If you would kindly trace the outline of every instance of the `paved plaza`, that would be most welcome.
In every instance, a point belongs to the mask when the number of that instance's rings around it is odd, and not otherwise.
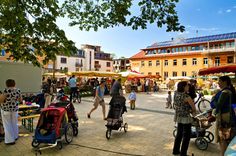
[[[110,140],[107,140],[105,136],[106,128],[105,126],[106,122],[102,118],[102,111],[100,106],[91,116],[91,119],[88,119],[86,114],[93,107],[93,98],[91,97],[83,98],[80,104],[76,103],[75,105],[79,118],[79,133],[77,137],[75,137],[70,145],[63,144],[63,149],[60,150],[56,148],[47,149],[42,151],[42,155],[71,156],[120,156],[124,155],[137,156],[171,156],[174,138],[172,134],[174,127],[173,116],[175,112],[171,109],[165,109],[165,99],[167,95],[166,92],[148,94],[142,93],[137,94],[136,110],[130,110],[127,102],[128,112],[124,114],[124,122],[128,122],[128,132],[120,131],[113,131]],[[3,141],[0,144],[0,156],[33,156],[35,153],[31,146],[32,138],[33,133],[29,133],[20,126],[20,137],[14,146],[6,146]],[[189,154],[194,153],[194,156],[214,156],[219,155],[219,149],[218,144],[213,143],[209,144],[208,149],[204,151],[198,150],[194,143],[195,139],[191,139],[189,150]],[[107,104],[110,102],[110,97],[108,96],[104,99]],[[213,133],[213,125],[211,129]],[[107,106],[107,112],[108,110],[108,105]]]

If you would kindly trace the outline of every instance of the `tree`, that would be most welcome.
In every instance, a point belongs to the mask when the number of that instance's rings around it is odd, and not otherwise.
[[[0,47],[11,53],[11,57],[15,60],[20,60],[26,62],[30,61],[35,65],[39,66],[40,64],[37,59],[37,56],[45,56],[43,63],[46,63],[50,60],[54,60],[57,54],[70,55],[77,52],[77,48],[75,46],[73,41],[68,40],[63,30],[60,29],[56,24],[56,19],[60,17],[67,17],[71,19],[70,26],[78,26],[80,30],[88,30],[93,29],[96,31],[100,28],[107,28],[121,25],[125,26],[129,26],[136,30],[139,28],[146,29],[148,23],[156,23],[158,28],[167,25],[167,31],[184,31],[184,26],[180,25],[177,14],[175,10],[175,7],[178,0],[129,0],[65,0],[61,3],[57,0],[35,0],[31,1],[27,0],[1,0],[0,11]],[[140,9],[140,13],[131,12],[131,7],[137,5]]]

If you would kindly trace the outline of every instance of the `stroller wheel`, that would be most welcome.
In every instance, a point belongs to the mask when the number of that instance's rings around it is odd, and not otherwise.
[[[73,138],[74,132],[73,128],[71,124],[68,124],[65,129],[65,140],[68,144],[72,142]]]
[[[128,124],[126,122],[124,125],[124,132],[127,132],[128,130]]]
[[[106,138],[109,140],[111,136],[111,129],[107,129],[106,134]]]
[[[210,143],[214,140],[214,136],[212,132],[208,131],[206,131],[205,136],[204,136],[208,143]]]
[[[57,148],[60,150],[63,148],[62,141],[58,141],[57,144]]]
[[[208,147],[208,143],[206,139],[202,137],[198,137],[197,139],[196,137],[195,144],[196,145],[198,149],[202,150],[206,150]]]
[[[174,129],[173,132],[173,136],[176,137],[177,133],[177,129]]]
[[[32,147],[36,148],[41,144],[39,143],[38,142],[38,141],[34,139],[33,138],[32,145],[31,143]]]

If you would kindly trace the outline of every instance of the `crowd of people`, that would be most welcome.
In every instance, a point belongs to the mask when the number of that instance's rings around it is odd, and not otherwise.
[[[172,100],[171,90],[170,92],[169,90],[166,104],[166,108],[175,108],[175,113],[174,120],[177,124],[177,132],[172,153],[175,155],[187,156],[187,153],[191,135],[191,126],[193,121],[193,117],[198,113],[193,100],[196,98],[196,80],[190,80],[189,82],[185,81],[180,81],[177,85],[177,89],[174,93],[174,99]],[[213,114],[216,119],[216,141],[220,143],[221,155],[223,156],[228,145],[236,133],[236,113],[232,107],[233,104],[236,104],[236,94],[235,89],[232,84],[231,79],[227,76],[220,76],[218,83],[220,90],[211,100],[211,107],[214,109]],[[6,87],[0,97],[1,116],[0,123],[0,137],[4,137],[5,144],[13,146],[18,138],[18,118],[17,120],[18,112],[18,104],[23,101],[20,89],[16,88],[15,80],[9,79],[6,82]],[[106,120],[106,110],[104,98],[106,87],[106,80],[101,78],[100,82],[96,78],[93,82],[88,83],[93,83],[95,90],[95,95],[93,107],[87,114],[87,118],[91,118],[92,113],[97,109],[99,105],[102,107],[102,111],[103,119]],[[42,91],[44,94],[46,108],[51,102],[52,94],[56,91],[53,83],[51,79],[44,80],[42,86]],[[111,86],[109,93],[112,97],[121,96],[123,95],[121,80],[120,78],[111,82]],[[76,96],[77,88],[77,81],[74,75],[67,81],[70,88],[70,101],[72,101],[72,97]],[[131,109],[135,108],[136,95],[134,87],[128,97]],[[148,79],[145,83],[145,89],[148,94]]]

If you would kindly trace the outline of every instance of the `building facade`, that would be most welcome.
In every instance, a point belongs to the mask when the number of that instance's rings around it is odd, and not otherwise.
[[[85,44],[81,46],[83,47],[82,48],[85,52],[85,58],[84,69],[87,71],[101,71],[112,72],[113,67],[113,63],[112,59],[111,54],[107,53],[105,53],[102,51],[101,50],[101,46],[98,46]]]
[[[227,65],[236,63],[236,32],[232,32],[234,33],[229,33],[216,35],[197,37],[193,38],[181,39],[173,39],[170,41],[155,43],[147,48],[141,49],[141,51],[130,58],[131,62],[131,69],[138,71],[146,75],[160,75],[164,81],[168,77],[184,76],[188,76],[195,77],[200,69],[209,67]]]
[[[113,71],[116,72],[120,72],[125,71],[130,69],[130,62],[129,58],[121,58],[119,59],[113,59]]]

